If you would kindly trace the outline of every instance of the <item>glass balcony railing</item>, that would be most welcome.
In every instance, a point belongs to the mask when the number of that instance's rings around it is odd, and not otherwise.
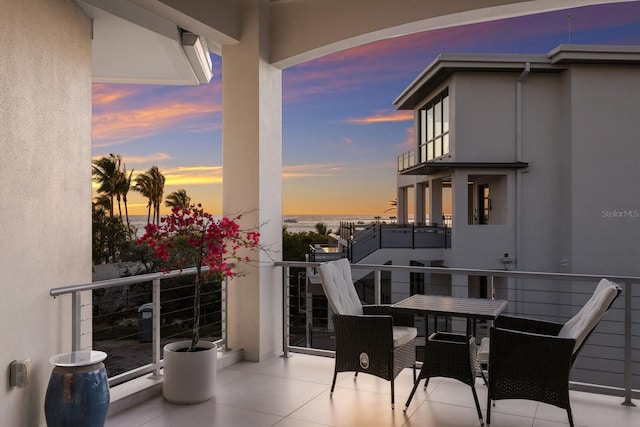
[[[416,160],[415,151],[416,150],[412,149],[398,156],[397,161],[398,172],[400,172],[410,168],[416,165]]]

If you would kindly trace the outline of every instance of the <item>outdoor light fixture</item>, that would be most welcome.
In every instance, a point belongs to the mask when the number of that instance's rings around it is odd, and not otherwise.
[[[213,75],[212,68],[212,64],[206,44],[205,40],[193,33],[187,31],[183,31],[181,36],[183,48],[199,83],[209,83]]]

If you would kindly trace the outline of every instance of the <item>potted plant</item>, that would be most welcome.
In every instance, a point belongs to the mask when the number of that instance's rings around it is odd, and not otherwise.
[[[138,239],[138,244],[150,247],[157,258],[164,262],[164,270],[196,266],[194,298],[193,326],[191,340],[175,342],[164,346],[164,367],[163,396],[169,401],[175,403],[196,403],[208,400],[213,397],[215,386],[217,348],[214,343],[201,340],[199,335],[200,319],[200,299],[205,277],[222,280],[226,277],[233,277],[239,274],[237,265],[250,262],[250,257],[241,254],[244,250],[258,247],[260,234],[255,231],[241,231],[238,222],[242,215],[231,218],[226,217],[216,219],[198,204],[185,208],[176,206],[172,210],[171,214],[161,219],[160,225],[147,224],[144,235]],[[204,266],[208,267],[208,271],[202,271]]]

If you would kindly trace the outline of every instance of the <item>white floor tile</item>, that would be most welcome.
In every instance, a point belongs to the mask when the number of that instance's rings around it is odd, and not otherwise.
[[[236,381],[216,390],[216,403],[282,416],[286,416],[314,398],[321,393],[329,389],[328,385],[308,382],[260,374],[245,375]]]
[[[224,405],[211,403],[207,402],[202,404],[185,406],[162,417],[156,419],[144,425],[144,427],[174,427],[178,426],[199,427],[224,426],[240,426],[263,427],[269,427],[281,420],[281,417],[250,410]]]
[[[396,426],[445,427],[471,427],[480,425],[470,387],[460,382],[444,378],[431,378],[427,391],[420,384],[407,413],[403,412],[404,405],[413,385],[412,371],[406,368],[396,379],[396,409],[391,408],[389,382],[370,375],[361,374],[354,383],[352,373],[340,373],[333,397],[329,392],[334,366],[334,359],[297,354],[290,358],[273,358],[263,362],[241,362],[218,372],[215,397],[211,401],[195,405],[176,405],[166,402],[161,396],[142,403],[107,419],[106,427],[208,427],[212,426],[283,427],[392,427]],[[571,392],[571,400],[576,427],[627,427],[640,425],[640,408],[620,405],[622,398],[587,393]],[[553,406],[525,400],[499,400],[492,409],[492,427],[559,427],[568,425],[567,412]],[[486,386],[479,380],[476,387],[483,415],[486,421]]]
[[[390,407],[389,393],[379,393],[358,389],[343,389],[330,396],[328,391],[323,393],[290,415],[289,418],[339,427],[365,426],[370,427],[383,427],[402,426],[408,419],[409,415],[404,413],[398,404],[395,410]]]

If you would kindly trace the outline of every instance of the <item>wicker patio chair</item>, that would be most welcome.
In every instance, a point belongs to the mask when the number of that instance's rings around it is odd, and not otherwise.
[[[484,424],[481,410],[475,386],[475,378],[480,369],[477,359],[477,347],[474,337],[464,334],[441,332],[434,332],[425,343],[425,357],[418,378],[405,405],[404,411],[406,412],[419,384],[420,379],[425,379],[424,389],[426,390],[430,378],[437,377],[445,377],[458,380],[470,386],[481,425]]]
[[[413,314],[390,312],[390,306],[372,305],[362,305],[353,285],[350,262],[346,259],[323,263],[318,268],[322,285],[333,314],[334,331],[336,340],[335,367],[331,390],[333,395],[338,372],[355,372],[356,377],[361,372],[373,375],[391,382],[391,403],[394,408],[394,380],[404,368],[412,367],[415,381],[415,338],[418,331],[413,327],[414,321]]]
[[[564,324],[531,319],[505,316],[499,316],[490,330],[489,349],[489,379],[487,409],[487,424],[491,424],[491,400],[512,399],[527,399],[550,404],[566,410],[570,426],[574,426],[569,397],[569,382],[570,372],[579,352],[587,339],[621,291],[620,287],[606,279],[602,279],[590,299],[575,316]]]

